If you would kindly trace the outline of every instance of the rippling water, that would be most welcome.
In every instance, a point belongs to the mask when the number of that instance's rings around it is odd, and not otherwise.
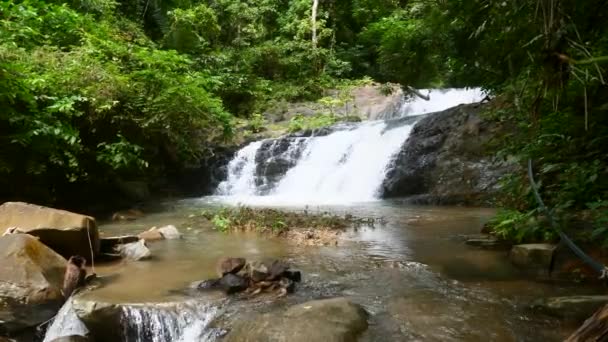
[[[559,341],[574,327],[561,325],[559,321],[527,310],[528,304],[538,297],[585,291],[581,288],[569,288],[529,281],[509,265],[506,253],[481,250],[466,246],[457,235],[478,233],[485,221],[493,214],[493,210],[449,207],[426,207],[408,206],[396,201],[382,201],[357,205],[309,208],[308,211],[321,210],[365,216],[384,217],[386,224],[373,228],[366,227],[344,233],[338,247],[293,247],[278,239],[266,239],[250,234],[224,234],[212,230],[209,223],[196,216],[215,202],[213,198],[166,203],[162,211],[133,222],[102,225],[100,229],[106,236],[138,232],[153,226],[175,224],[184,234],[184,240],[164,241],[151,245],[155,259],[144,262],[98,266],[97,274],[113,276],[110,284],[89,294],[93,298],[113,302],[161,302],[176,298],[174,290],[184,288],[189,282],[213,277],[215,261],[222,256],[241,256],[252,259],[271,257],[284,258],[303,271],[304,281],[295,294],[274,304],[280,306],[324,296],[349,296],[372,313],[371,326],[365,337],[365,341],[401,341],[405,340],[448,341]],[[236,303],[225,313],[227,322],[260,310],[258,304]]]

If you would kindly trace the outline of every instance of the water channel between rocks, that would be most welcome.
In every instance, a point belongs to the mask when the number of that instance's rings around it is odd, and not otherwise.
[[[491,209],[407,206],[397,200],[329,207],[307,207],[309,211],[323,210],[365,216],[384,217],[386,224],[350,230],[342,235],[338,246],[318,247],[296,247],[280,239],[264,238],[251,234],[228,234],[214,231],[208,222],[197,217],[201,212],[218,202],[219,198],[208,198],[167,202],[160,211],[133,222],[104,224],[99,228],[104,236],[136,233],[153,226],[175,224],[184,234],[184,239],[151,244],[154,259],[147,261],[97,266],[96,272],[111,279],[108,285],[87,294],[87,298],[113,303],[141,303],[174,301],[184,299],[174,290],[185,288],[190,282],[214,277],[216,260],[223,256],[241,256],[249,259],[284,258],[303,272],[304,280],[294,294],[267,306],[257,300],[224,302],[222,324],[229,329],[230,322],[267,310],[321,297],[345,296],[362,305],[371,313],[370,328],[362,340],[369,341],[440,340],[445,341],[557,341],[564,338],[573,327],[563,325],[557,320],[529,310],[527,306],[536,298],[586,291],[582,288],[558,286],[529,280],[510,266],[504,252],[480,250],[465,245],[457,236],[464,234],[475,234],[493,213]],[[221,295],[198,297],[201,302],[215,303]]]

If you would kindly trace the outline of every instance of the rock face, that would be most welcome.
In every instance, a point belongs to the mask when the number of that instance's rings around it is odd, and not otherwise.
[[[513,164],[496,159],[486,146],[491,139],[504,130],[500,124],[481,119],[480,114],[483,105],[474,104],[455,107],[444,111],[426,115],[416,123],[409,137],[389,168],[382,189],[382,197],[411,197],[411,201],[426,204],[454,204],[485,205],[490,204],[493,196],[499,188],[498,181],[506,173],[516,168]]]
[[[61,306],[63,302],[61,291],[66,264],[65,259],[43,244],[36,238],[27,234],[14,234],[0,238],[0,321],[6,322],[0,326],[0,330],[14,331],[37,325],[51,318]]]
[[[0,235],[12,227],[17,227],[19,231],[33,235],[39,238],[41,242],[48,246],[67,259],[73,255],[80,255],[90,259],[91,251],[91,245],[95,254],[99,254],[99,236],[95,220],[91,217],[55,209],[19,202],[7,202],[0,206]]]
[[[513,246],[509,256],[512,263],[522,268],[544,272],[549,272],[551,268],[554,253],[556,249],[556,245],[548,244],[522,244]]]
[[[358,337],[367,329],[367,314],[363,308],[343,298],[336,298],[307,302],[290,308],[282,314],[272,313],[260,315],[255,319],[239,321],[226,337],[226,341],[232,342],[277,341],[303,342],[314,341],[334,342],[357,341]]]

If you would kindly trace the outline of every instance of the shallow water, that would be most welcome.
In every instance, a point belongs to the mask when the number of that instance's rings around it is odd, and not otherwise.
[[[465,245],[459,235],[477,233],[493,213],[491,209],[410,206],[394,201],[381,201],[349,206],[306,208],[310,211],[321,210],[385,218],[386,224],[347,231],[342,237],[338,246],[326,247],[294,247],[280,239],[261,238],[253,234],[226,234],[214,231],[209,223],[199,217],[201,212],[217,201],[213,198],[165,203],[162,211],[133,222],[103,224],[100,228],[103,235],[109,236],[139,232],[154,226],[174,224],[183,232],[184,240],[164,241],[150,245],[155,258],[148,261],[96,266],[96,273],[112,280],[107,285],[88,294],[91,298],[111,302],[164,302],[180,296],[174,293],[191,282],[213,277],[215,262],[220,256],[241,256],[249,259],[286,258],[297,268],[302,270],[305,280],[294,295],[276,302],[279,306],[324,296],[348,296],[365,307],[372,315],[370,328],[365,337],[365,341],[401,341],[405,340],[450,341],[559,341],[575,327],[526,309],[532,301],[541,297],[564,294],[586,293],[589,289],[531,281],[508,264],[505,252],[479,250]],[[269,308],[239,302],[227,316],[227,320]],[[211,294],[209,299],[216,298],[220,294]]]

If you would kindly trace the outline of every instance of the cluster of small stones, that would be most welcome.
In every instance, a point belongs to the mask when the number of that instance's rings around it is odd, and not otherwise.
[[[243,293],[253,296],[262,293],[277,293],[279,298],[295,291],[295,283],[301,281],[301,272],[296,270],[291,270],[288,264],[279,260],[272,260],[247,262],[245,258],[226,257],[219,260],[216,266],[216,271],[219,278],[192,283],[191,287],[200,290],[220,289],[224,291],[228,294]]]

